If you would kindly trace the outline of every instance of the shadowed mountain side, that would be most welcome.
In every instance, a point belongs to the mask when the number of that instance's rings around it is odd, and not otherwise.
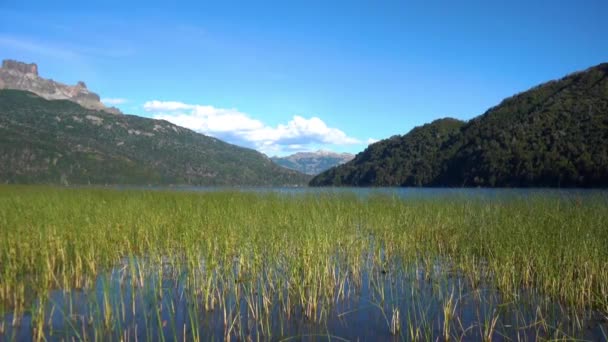
[[[443,119],[414,129],[404,136],[398,136],[373,144],[349,163],[329,170],[315,177],[310,184],[315,186],[436,186],[543,187],[607,187],[608,181],[608,62],[571,75],[558,80],[548,82],[504,100],[497,106],[464,124],[450,119]]]
[[[349,162],[331,169],[313,178],[310,184],[314,186],[330,185],[343,186],[415,186],[426,185],[432,182],[439,176],[442,162],[445,157],[441,148],[443,143],[457,132],[464,122],[446,117],[416,128],[404,136],[396,136],[374,143]]]

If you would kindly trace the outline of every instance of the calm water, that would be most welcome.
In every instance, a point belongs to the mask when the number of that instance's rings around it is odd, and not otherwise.
[[[116,187],[112,186],[108,188],[123,189],[134,189],[164,191],[201,192],[238,191],[248,192],[294,194],[354,194],[362,196],[367,196],[377,194],[396,196],[403,198],[439,198],[452,197],[475,198],[505,198],[539,196],[551,196],[571,198],[602,197],[608,198],[608,189],[598,189],[566,188],[562,189],[550,188],[424,188],[408,187],[398,188],[394,187],[374,188],[344,187],[207,187],[185,186],[142,186],[128,187],[124,186]]]
[[[96,333],[103,332],[103,340],[145,341],[162,339],[181,341],[192,340],[197,334],[201,340],[224,340],[227,326],[231,329],[229,336],[232,340],[288,340],[393,341],[410,340],[411,335],[417,333],[420,340],[442,340],[446,319],[445,304],[452,299],[454,305],[449,311],[453,316],[449,330],[452,338],[470,341],[483,341],[489,334],[494,341],[551,339],[557,337],[593,341],[605,341],[608,331],[608,323],[605,317],[592,311],[576,312],[557,302],[548,301],[540,294],[532,290],[521,291],[517,298],[505,298],[494,288],[485,282],[474,287],[457,271],[448,271],[439,263],[430,269],[402,267],[396,263],[388,272],[368,264],[359,278],[350,277],[346,282],[344,290],[347,295],[343,298],[336,297],[327,311],[315,314],[326,318],[322,321],[316,321],[305,315],[303,307],[296,305],[288,317],[282,309],[279,295],[275,293],[267,318],[255,318],[251,310],[251,301],[243,296],[250,284],[244,283],[238,286],[238,291],[227,291],[225,308],[206,310],[196,304],[202,300],[191,294],[185,280],[185,271],[166,269],[162,278],[157,274],[149,274],[141,287],[130,286],[132,278],[125,261],[123,266],[101,275],[90,290],[52,291],[45,307],[45,338],[52,341],[96,339]],[[26,312],[18,325],[12,326],[13,315],[5,315],[5,333],[0,335],[0,340],[32,341],[32,327],[31,314]],[[106,328],[103,323],[106,310],[105,301],[110,303],[113,322],[111,328]],[[395,310],[399,312],[399,332],[394,335],[390,330]],[[265,332],[262,327],[267,322],[272,334]],[[261,304],[262,300],[256,296],[254,304]]]

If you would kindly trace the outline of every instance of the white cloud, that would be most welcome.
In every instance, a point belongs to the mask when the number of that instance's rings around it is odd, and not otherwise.
[[[118,105],[126,103],[129,100],[122,98],[105,98],[101,99],[101,102],[107,105]]]
[[[144,104],[144,110],[151,112],[157,112],[172,111],[188,109],[192,109],[196,106],[186,104],[181,102],[173,101],[162,101],[152,100],[154,101],[149,101]]]
[[[207,135],[214,136],[229,142],[254,148],[266,153],[279,152],[286,150],[292,150],[296,147],[306,149],[313,146],[326,144],[339,145],[361,144],[360,140],[349,136],[339,129],[328,127],[324,121],[317,117],[306,118],[298,115],[293,116],[287,123],[278,125],[274,127],[265,124],[259,120],[252,118],[247,114],[234,109],[227,109],[204,105],[195,105],[172,101],[161,101],[155,100],[144,103],[144,109],[149,112],[157,119],[162,119]]]
[[[379,141],[378,139],[370,138],[367,139],[367,144],[370,145],[375,143]]]

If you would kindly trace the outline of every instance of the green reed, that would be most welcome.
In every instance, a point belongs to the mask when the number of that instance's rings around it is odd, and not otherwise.
[[[191,323],[197,322],[202,312],[221,310],[225,337],[237,336],[253,326],[263,336],[273,336],[271,317],[276,306],[280,307],[280,316],[288,319],[298,314],[314,322],[323,322],[334,305],[360,284],[363,271],[371,272],[371,287],[389,331],[420,338],[431,336],[426,317],[416,317],[384,301],[385,289],[382,276],[396,272],[396,268],[425,270],[427,276],[437,272],[458,272],[474,287],[480,284],[493,284],[505,301],[517,299],[523,290],[533,289],[549,299],[580,310],[594,310],[608,315],[608,203],[604,197],[575,200],[549,196],[488,200],[452,196],[440,199],[402,199],[386,195],[359,197],[352,194],[287,194],[228,191],[203,193],[1,186],[0,191],[0,314],[15,312],[14,325],[19,325],[19,318],[37,300],[44,302],[51,290],[90,289],[100,274],[122,266],[124,270],[124,285],[149,291],[156,306],[165,306],[163,280],[178,278],[181,271],[186,270],[184,295],[190,297],[188,313]],[[130,309],[135,316],[135,294],[130,292],[131,307],[111,302],[110,289],[104,289],[105,294],[87,323],[102,331],[127,330],[120,323]],[[453,293],[444,294],[442,337],[456,336],[458,297]],[[147,331],[165,328],[174,340],[186,327],[175,326],[175,321],[163,322],[158,311],[145,321]],[[477,328],[489,341],[497,327],[497,313],[481,319],[484,325]],[[43,338],[44,314],[39,311],[33,315],[38,338]],[[192,337],[199,338],[201,332],[192,324]],[[473,327],[461,327],[462,334]]]

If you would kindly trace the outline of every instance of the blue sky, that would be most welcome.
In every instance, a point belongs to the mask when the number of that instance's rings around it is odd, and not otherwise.
[[[415,126],[446,116],[469,119],[480,114],[503,99],[540,83],[608,60],[608,0],[553,1],[265,1],[198,1],[165,8],[150,1],[140,3],[106,1],[103,6],[94,6],[85,2],[42,2],[3,0],[0,5],[0,59],[9,58],[38,63],[41,76],[72,84],[82,80],[108,102],[116,103],[123,112],[166,119],[237,144],[258,149],[270,155],[322,148],[343,152],[360,152],[371,141],[405,133]]]

